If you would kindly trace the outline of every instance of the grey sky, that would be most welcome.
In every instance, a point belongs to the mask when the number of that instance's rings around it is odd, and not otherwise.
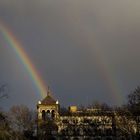
[[[65,105],[78,104],[87,104],[88,102],[97,101],[106,102],[112,104],[121,104],[125,102],[126,97],[136,86],[140,85],[140,65],[139,61],[140,43],[140,0],[79,0],[4,0],[0,0],[0,21],[6,24],[20,42],[25,50],[40,73],[41,76],[47,84],[48,83],[55,97],[59,99],[61,104]],[[0,102],[1,106],[7,105],[8,107],[14,104],[18,104],[22,103],[32,107],[34,107],[39,98],[39,93],[36,93],[36,89],[27,72],[14,53],[12,49],[4,47],[1,42],[0,51],[0,83],[6,82],[8,84],[10,97],[6,100]],[[0,41],[3,42],[2,36],[0,34]],[[121,96],[121,99],[116,97]],[[119,94],[116,96],[113,94]]]

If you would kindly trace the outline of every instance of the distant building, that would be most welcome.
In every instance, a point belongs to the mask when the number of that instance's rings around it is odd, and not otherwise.
[[[77,111],[77,106],[71,106],[70,105],[69,110],[71,113],[76,113]]]
[[[120,131],[121,127],[116,123],[121,122],[121,117],[116,115],[113,111],[103,111],[100,109],[92,108],[88,108],[84,110],[80,110],[75,106],[70,106],[68,111],[64,113],[61,112],[59,102],[53,98],[51,93],[49,90],[44,100],[38,102],[37,106],[38,118],[38,127],[37,131],[39,139],[40,140],[49,140],[47,139],[54,140],[52,139],[61,140],[82,140],[86,139],[89,140],[96,139],[101,140],[99,139],[109,140],[113,140],[117,135],[122,139],[126,139],[127,136],[123,136],[125,135],[120,133],[123,131]],[[136,132],[136,126],[135,122],[131,121],[128,123],[133,126],[133,130],[132,131]]]

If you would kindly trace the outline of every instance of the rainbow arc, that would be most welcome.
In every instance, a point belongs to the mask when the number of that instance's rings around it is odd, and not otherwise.
[[[8,47],[12,48],[15,52],[18,58],[22,63],[26,69],[30,77],[36,86],[39,90],[40,93],[43,99],[46,95],[47,91],[46,85],[39,74],[39,73],[33,64],[31,60],[24,49],[23,48],[19,41],[18,41],[14,35],[6,25],[0,22],[0,31],[2,34],[4,39],[7,44]],[[102,72],[100,73],[102,74],[104,79],[106,80],[111,93],[110,95],[119,103],[120,102],[121,104],[122,100],[122,96],[120,86],[117,85],[119,85],[117,82],[115,75],[109,66],[110,65],[106,65],[106,63],[105,58],[104,58],[101,50],[95,47],[94,47],[90,50],[92,53],[93,51],[95,56],[98,61],[98,65]],[[89,33],[86,36],[89,41],[90,39],[93,40],[93,35]],[[91,42],[92,44],[94,43],[92,42]]]
[[[16,55],[20,60],[26,69],[30,77],[36,86],[39,90],[40,93],[43,99],[46,95],[47,91],[46,85],[39,74],[37,70],[33,64],[31,60],[19,42],[11,31],[5,25],[0,23],[0,31],[2,34],[4,39],[7,44],[8,47],[12,48],[15,52]]]

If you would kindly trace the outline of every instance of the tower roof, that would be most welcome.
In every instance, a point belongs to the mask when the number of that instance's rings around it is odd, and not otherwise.
[[[49,89],[47,95],[41,102],[41,104],[46,105],[52,105],[56,104],[56,100],[52,97],[50,90]]]

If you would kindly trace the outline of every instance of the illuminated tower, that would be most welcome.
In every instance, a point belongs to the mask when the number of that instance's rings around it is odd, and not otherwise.
[[[41,101],[38,102],[37,107],[38,116],[38,120],[43,121],[52,120],[54,120],[58,117],[59,113],[58,115],[59,111],[59,104],[58,100],[55,100],[52,96],[50,90],[48,90],[47,96]]]
[[[59,102],[52,97],[50,90],[48,90],[47,96],[41,101],[38,102],[37,107],[37,111],[38,123],[38,127],[37,132],[38,130],[38,136],[40,137],[44,136],[43,137],[49,136],[47,135],[52,135],[52,133],[56,131],[57,133],[57,127],[56,123],[57,119],[59,116]]]

